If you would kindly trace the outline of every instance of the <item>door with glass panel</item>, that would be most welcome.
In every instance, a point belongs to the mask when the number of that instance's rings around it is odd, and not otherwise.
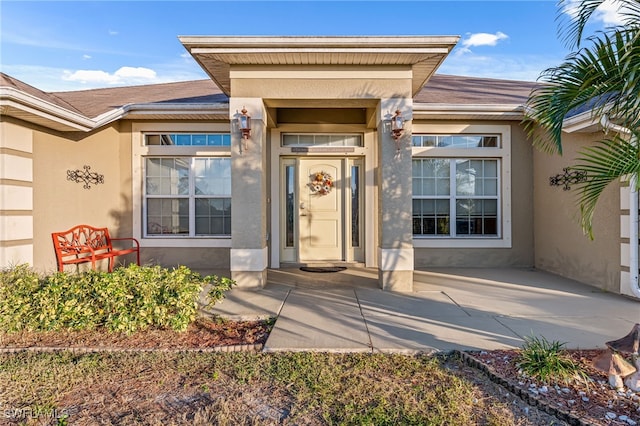
[[[361,214],[364,201],[361,188],[362,160],[345,158],[312,158],[304,157],[283,160],[282,177],[282,203],[281,261],[286,262],[300,262],[304,263],[341,261],[358,262],[364,261],[364,240]]]

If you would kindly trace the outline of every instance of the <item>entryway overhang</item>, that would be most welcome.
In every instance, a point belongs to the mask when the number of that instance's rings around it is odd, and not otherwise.
[[[232,67],[245,66],[325,66],[370,67],[405,66],[411,70],[411,91],[413,96],[419,92],[430,77],[444,60],[459,40],[459,36],[328,36],[322,37],[310,36],[306,37],[294,36],[281,37],[195,36],[180,36],[179,40],[194,58],[215,82],[225,94],[232,96],[231,78],[230,74]]]

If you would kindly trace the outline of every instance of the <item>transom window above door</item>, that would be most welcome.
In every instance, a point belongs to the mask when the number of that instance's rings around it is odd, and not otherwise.
[[[147,133],[145,136],[145,145],[150,146],[226,146],[230,146],[231,142],[231,138],[229,133],[167,133],[151,134]]]
[[[282,134],[282,146],[328,146],[351,147],[359,147],[363,146],[363,140],[362,135],[358,134]]]

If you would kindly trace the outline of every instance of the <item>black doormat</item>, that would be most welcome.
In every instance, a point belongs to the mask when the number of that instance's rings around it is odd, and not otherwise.
[[[346,267],[300,267],[300,270],[308,272],[319,273],[330,273],[343,271],[347,269]]]

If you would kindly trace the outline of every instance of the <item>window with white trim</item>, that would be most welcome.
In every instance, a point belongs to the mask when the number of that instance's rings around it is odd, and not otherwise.
[[[498,191],[499,185],[499,163],[498,159],[421,158],[413,160],[413,235],[420,236],[461,237],[484,236],[498,237],[499,233],[498,208],[500,203]]]
[[[413,206],[412,219],[415,247],[511,247],[511,190],[510,125],[474,125],[462,124],[416,125],[412,137],[412,176]]]
[[[228,237],[231,233],[231,159],[227,156],[210,156],[205,152],[199,155],[172,155],[179,153],[171,145],[191,146],[196,145],[208,145],[207,141],[221,147],[228,138],[228,134],[146,134],[145,145],[150,146],[164,145],[156,152],[168,155],[148,155],[143,157],[143,236],[151,238],[166,237]],[[174,141],[175,143],[165,143],[160,141]],[[180,151],[180,154],[188,154],[188,151]]]

